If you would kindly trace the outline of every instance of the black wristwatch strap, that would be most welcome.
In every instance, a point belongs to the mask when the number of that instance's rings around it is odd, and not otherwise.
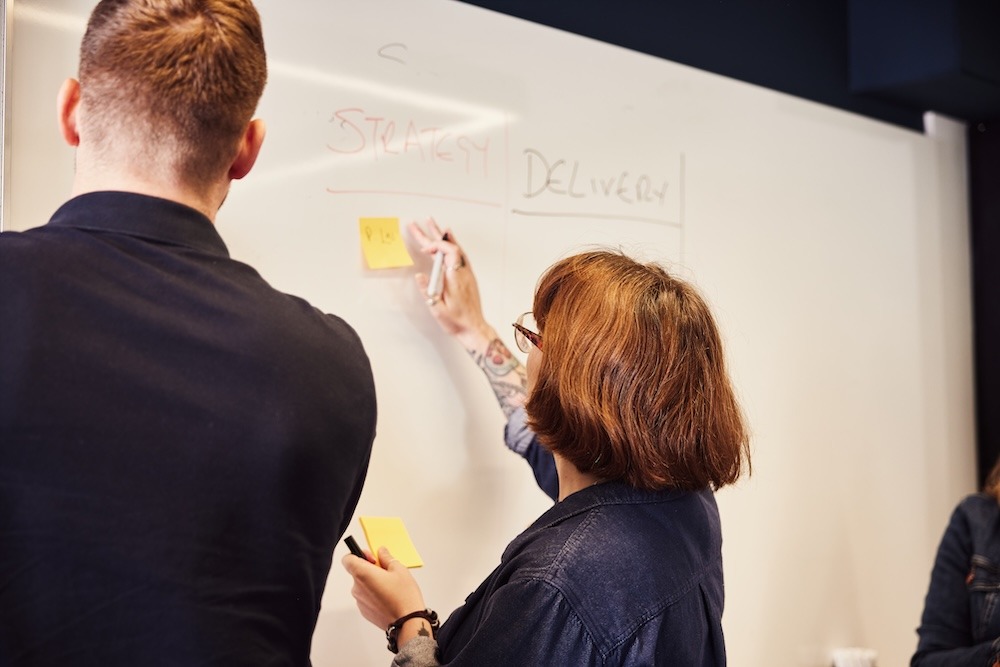
[[[388,649],[393,653],[398,653],[397,636],[399,630],[406,621],[415,618],[422,618],[428,621],[431,627],[432,637],[436,639],[438,629],[440,626],[437,613],[429,609],[424,609],[410,613],[398,619],[389,625],[386,631],[386,636],[388,643]]]

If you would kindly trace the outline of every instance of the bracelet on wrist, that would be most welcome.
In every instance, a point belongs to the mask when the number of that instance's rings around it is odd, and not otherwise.
[[[429,622],[431,628],[432,638],[436,639],[438,629],[440,626],[437,613],[432,610],[428,609],[415,611],[403,616],[396,620],[387,627],[386,636],[388,644],[387,648],[393,653],[398,653],[398,644],[397,640],[399,631],[405,622],[414,618],[422,618]]]

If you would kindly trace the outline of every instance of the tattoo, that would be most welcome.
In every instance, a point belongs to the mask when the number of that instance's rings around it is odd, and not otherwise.
[[[499,339],[493,339],[483,354],[477,355],[474,351],[470,351],[476,363],[486,375],[492,389],[505,416],[509,418],[516,409],[524,405],[527,395],[527,382],[526,369],[519,361]]]
[[[525,404],[527,395],[522,386],[495,382],[490,384],[494,392],[495,396],[505,417],[510,418],[514,411]]]
[[[424,623],[421,623],[421,627],[418,631],[418,635],[421,636],[427,637],[432,636]]]

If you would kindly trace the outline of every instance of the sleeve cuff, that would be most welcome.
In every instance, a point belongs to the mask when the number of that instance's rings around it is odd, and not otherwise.
[[[431,667],[440,665],[437,654],[437,642],[430,637],[418,636],[409,640],[402,646],[392,662],[392,667]]]
[[[508,448],[523,457],[526,453],[534,438],[534,434],[528,427],[526,423],[527,417],[524,406],[520,406],[512,412],[505,427],[504,436],[505,443]]]

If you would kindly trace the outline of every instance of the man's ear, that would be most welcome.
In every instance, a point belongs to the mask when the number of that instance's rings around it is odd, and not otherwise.
[[[80,140],[77,119],[77,112],[80,101],[80,84],[76,79],[70,78],[64,81],[57,96],[57,114],[60,131],[67,144],[74,147],[79,146]]]
[[[266,132],[266,125],[262,119],[253,119],[249,124],[241,140],[239,149],[228,173],[229,177],[234,180],[243,178],[252,168],[259,154]]]

